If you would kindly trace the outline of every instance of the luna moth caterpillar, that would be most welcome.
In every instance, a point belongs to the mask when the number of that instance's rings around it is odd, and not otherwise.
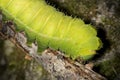
[[[90,58],[94,55],[96,50],[98,50],[98,49],[100,45],[100,41],[98,37],[97,38],[97,33],[95,29],[89,24],[85,24],[83,21],[83,20],[76,18],[72,18],[71,16],[67,16],[63,13],[58,11],[53,7],[49,5],[44,1],[46,0],[0,0],[0,9],[1,9],[3,14],[9,19],[13,20],[13,22],[17,25],[17,29],[20,30],[24,30],[28,37],[29,41],[36,39],[38,43],[39,51],[41,51],[49,47],[56,50],[59,49],[67,55],[65,56],[73,57],[71,58],[75,59],[79,57],[84,58],[82,59],[86,60]]]

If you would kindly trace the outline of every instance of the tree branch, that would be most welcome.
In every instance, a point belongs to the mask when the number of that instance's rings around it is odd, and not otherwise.
[[[106,78],[105,78],[99,74],[90,69],[86,68],[84,65],[74,61],[67,57],[65,57],[65,56],[62,52],[53,50],[49,48],[44,51],[41,55],[38,55],[37,49],[38,51],[38,46],[36,41],[33,43],[32,44],[30,48],[27,44],[27,39],[24,32],[16,32],[15,29],[13,22],[9,21],[7,21],[3,23],[2,20],[2,16],[0,13],[0,38],[7,39],[8,39],[13,42],[16,46],[23,50],[26,54],[30,56],[34,59],[46,70],[51,74],[58,80],[106,80]]]

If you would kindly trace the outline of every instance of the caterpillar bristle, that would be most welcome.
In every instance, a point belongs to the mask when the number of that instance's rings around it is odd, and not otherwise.
[[[46,2],[45,4],[45,0],[35,0],[37,1],[31,0],[1,0],[0,6],[4,13],[5,13],[4,15],[12,20],[12,22],[14,22],[17,27],[15,25],[15,29],[16,27],[18,31],[23,30],[25,30],[20,32],[21,37],[23,37],[27,36],[28,38],[28,43],[29,43],[33,42],[35,45],[39,45],[39,51],[41,51],[47,48],[51,48],[57,50],[57,49],[62,52],[71,57],[74,59],[80,56],[83,57],[85,57],[89,55],[93,55],[93,51],[97,50],[98,45],[99,47],[98,37],[96,36],[96,32],[94,28],[92,28],[92,25],[85,24],[82,20],[84,20],[84,18],[83,18],[79,20],[77,17],[77,16],[72,15],[68,16],[66,14],[70,15],[67,12],[68,11],[63,10],[59,10],[59,8],[55,9],[54,7],[58,7],[52,3],[49,2],[49,0],[46,0]],[[8,27],[5,25],[12,25],[10,22],[3,26]],[[23,41],[17,41],[21,43]],[[79,45],[74,44],[74,42],[78,44]],[[53,7],[49,6],[52,5]],[[65,12],[66,13],[63,13],[61,12]],[[26,4],[26,6],[23,5]],[[5,30],[4,28],[3,32]],[[36,38],[36,40],[33,39]],[[60,12],[57,11],[62,11]],[[36,42],[37,40],[37,44]],[[59,47],[61,48],[58,48]]]

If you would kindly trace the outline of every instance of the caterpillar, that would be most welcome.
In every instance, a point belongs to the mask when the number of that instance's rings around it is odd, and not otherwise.
[[[78,18],[73,18],[70,16],[68,16],[63,13],[58,11],[53,7],[49,5],[44,1],[46,0],[0,0],[0,9],[1,9],[3,14],[9,19],[13,20],[13,21],[17,26],[17,30],[24,30],[27,35],[28,39],[29,42],[35,39],[37,40],[39,49],[38,51],[42,51],[48,47],[49,47],[56,50],[58,49],[65,53],[65,54],[73,59],[75,59],[79,57],[85,60],[87,60],[91,58],[96,53],[95,51],[99,49],[101,42],[100,44],[100,40],[97,36],[97,31],[89,24],[85,24],[84,21]]]

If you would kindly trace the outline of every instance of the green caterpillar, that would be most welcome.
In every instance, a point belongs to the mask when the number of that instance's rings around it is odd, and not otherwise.
[[[39,51],[41,51],[48,47],[48,46],[53,49],[59,49],[65,53],[66,55],[75,59],[79,57],[84,58],[82,59],[86,60],[90,58],[95,54],[95,50],[99,50],[98,49],[100,45],[100,41],[98,37],[96,36],[97,34],[96,30],[91,26],[93,25],[85,24],[81,19],[75,18],[70,17],[72,16],[67,16],[64,14],[58,11],[54,8],[51,6],[46,4],[45,0],[0,0],[0,7],[4,15],[13,20],[17,25],[19,30],[24,30],[27,34],[29,41],[30,41],[36,38],[37,41],[39,46]]]

